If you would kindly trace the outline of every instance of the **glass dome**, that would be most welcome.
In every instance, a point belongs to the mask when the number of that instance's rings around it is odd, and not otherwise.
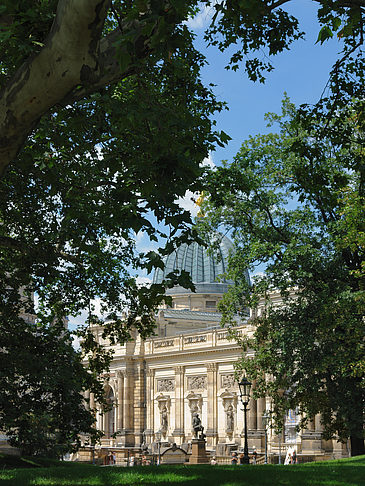
[[[230,251],[233,251],[233,243],[225,236],[218,233],[216,237],[219,242],[219,246],[214,254],[208,254],[207,249],[195,242],[189,244],[183,244],[164,259],[165,265],[164,270],[156,269],[153,278],[153,283],[161,283],[168,274],[175,270],[180,272],[183,270],[189,273],[196,288],[196,293],[224,293],[232,282],[221,277],[225,272],[228,265],[228,258]],[[191,293],[190,290],[179,287],[175,287],[167,291],[168,294],[181,293]],[[221,281],[216,282],[219,276]]]

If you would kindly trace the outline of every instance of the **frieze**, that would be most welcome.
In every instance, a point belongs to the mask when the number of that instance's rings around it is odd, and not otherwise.
[[[159,348],[170,347],[174,346],[174,339],[170,339],[172,340],[168,340],[157,342],[154,343],[154,348]]]
[[[225,375],[221,375],[221,387],[226,389],[235,388],[237,385],[234,374],[223,374]]]
[[[175,389],[175,384],[174,379],[158,379],[157,382],[157,391],[160,392],[165,392],[174,391]]]
[[[229,340],[231,339],[231,335],[230,335],[229,331],[226,331],[218,333],[217,338],[219,340]],[[235,333],[237,336],[241,336],[242,335],[242,331],[241,330],[239,331],[235,331]],[[234,337],[233,335],[232,338]]]
[[[207,389],[207,377],[203,375],[199,375],[197,376],[188,376],[187,379],[187,389],[190,390],[203,390]]]
[[[207,336],[205,335],[201,336],[196,336],[186,337],[184,340],[184,344],[190,344],[195,343],[206,342],[207,340]]]

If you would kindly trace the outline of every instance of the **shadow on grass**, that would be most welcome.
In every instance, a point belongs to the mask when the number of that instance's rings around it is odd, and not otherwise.
[[[207,485],[236,486],[240,485],[255,486],[291,485],[298,486],[310,485],[317,486],[365,486],[365,462],[364,458],[346,463],[332,462],[290,466],[211,466],[207,465],[193,466],[171,466],[126,468],[112,467],[101,467],[75,464],[71,467],[44,468],[35,470],[9,470],[0,472],[0,486],[122,486],[137,485],[178,486],[182,485],[195,486]]]

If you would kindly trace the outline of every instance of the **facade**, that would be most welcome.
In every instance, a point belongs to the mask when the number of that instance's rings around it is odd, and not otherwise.
[[[136,332],[133,340],[122,346],[113,346],[115,352],[109,379],[105,386],[106,396],[113,408],[106,414],[97,413],[97,425],[105,434],[101,444],[111,450],[137,449],[147,445],[150,450],[155,448],[157,437],[161,436],[165,447],[174,443],[187,450],[193,436],[192,419],[194,413],[199,413],[206,436],[208,450],[214,450],[216,455],[222,456],[242,447],[244,439],[244,420],[238,387],[234,374],[234,365],[241,355],[241,349],[235,342],[229,339],[228,332],[220,327],[221,316],[217,310],[217,305],[230,282],[217,282],[217,277],[224,271],[232,243],[224,236],[219,248],[220,257],[208,256],[204,248],[196,244],[184,245],[167,258],[165,271],[157,270],[154,276],[154,282],[160,282],[166,274],[175,269],[189,271],[196,286],[196,293],[178,287],[171,289],[172,306],[161,308],[156,317],[156,336],[143,341]],[[262,417],[265,411],[270,409],[270,402],[266,398],[250,399],[248,417],[248,432],[249,452],[256,450],[259,456],[264,454],[266,437],[269,456],[277,458],[280,450],[283,457],[289,447],[294,448],[299,456],[307,459],[337,457],[348,454],[343,446],[335,441],[322,440],[320,416],[310,423],[307,430],[297,432],[296,426],[299,421],[294,410],[288,414],[284,433],[279,438],[270,428],[265,432]],[[247,312],[247,319],[237,320],[237,332],[249,336],[254,332]],[[102,330],[95,328],[100,340]],[[279,296],[272,295],[273,300],[279,301]],[[92,395],[89,404],[94,407]]]

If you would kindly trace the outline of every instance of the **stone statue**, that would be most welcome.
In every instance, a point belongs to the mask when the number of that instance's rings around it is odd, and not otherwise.
[[[226,415],[227,431],[233,431],[234,427],[234,414],[232,405],[229,405],[227,409]]]
[[[204,432],[204,428],[201,423],[201,419],[199,417],[198,413],[194,412],[193,415],[193,420],[192,424],[195,438],[198,438],[198,434],[200,431],[200,439],[204,439],[205,435]]]
[[[167,431],[168,427],[168,417],[167,410],[166,406],[164,406],[161,411],[161,430],[163,431]]]

